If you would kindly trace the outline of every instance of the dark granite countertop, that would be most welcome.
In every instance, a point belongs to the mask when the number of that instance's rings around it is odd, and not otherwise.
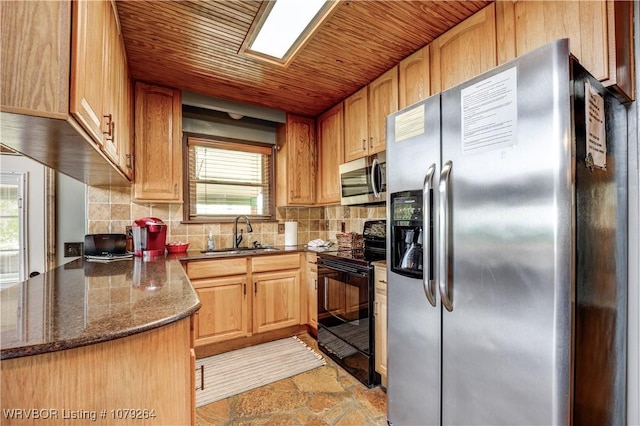
[[[171,255],[152,259],[135,258],[104,263],[86,261],[79,259],[28,280],[0,290],[0,309],[2,316],[0,335],[1,360],[56,351],[103,342],[139,333],[177,321],[195,313],[200,307],[199,299],[179,261],[181,256]]]

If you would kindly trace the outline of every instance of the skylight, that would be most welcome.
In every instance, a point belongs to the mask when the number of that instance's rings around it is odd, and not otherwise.
[[[328,17],[330,13],[339,2],[334,0],[276,0],[265,2],[265,6],[259,13],[248,39],[245,43],[245,53],[286,65],[319,26],[322,21]]]

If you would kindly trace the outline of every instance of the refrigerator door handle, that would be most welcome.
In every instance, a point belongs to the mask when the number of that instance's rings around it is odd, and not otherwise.
[[[436,308],[436,293],[434,280],[431,277],[431,245],[432,235],[430,231],[430,226],[432,217],[431,204],[431,195],[433,188],[433,179],[437,165],[433,164],[429,166],[425,176],[423,188],[423,211],[424,213],[423,232],[426,237],[423,243],[423,285],[425,294],[430,304]]]
[[[449,265],[450,243],[449,239],[450,233],[450,212],[449,199],[450,177],[452,165],[452,161],[447,161],[444,165],[440,176],[439,189],[440,196],[439,215],[439,254],[438,252],[439,264],[438,273],[439,287],[442,303],[448,311],[453,311],[452,300],[450,296]]]

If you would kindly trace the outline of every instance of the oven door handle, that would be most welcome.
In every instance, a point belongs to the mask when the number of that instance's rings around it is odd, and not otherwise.
[[[347,274],[363,278],[367,278],[367,272],[362,272],[354,268],[350,268],[346,266],[342,265],[338,265],[332,262],[319,261],[319,265],[325,266],[326,268],[334,271],[347,273]]]

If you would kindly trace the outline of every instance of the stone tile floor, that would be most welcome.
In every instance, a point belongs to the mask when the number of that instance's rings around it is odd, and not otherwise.
[[[386,426],[386,393],[379,387],[369,389],[325,356],[327,365],[235,396],[206,405],[196,409],[197,426],[222,425],[309,425],[364,426],[375,425]],[[315,339],[308,335],[300,335],[299,338],[319,352]]]

